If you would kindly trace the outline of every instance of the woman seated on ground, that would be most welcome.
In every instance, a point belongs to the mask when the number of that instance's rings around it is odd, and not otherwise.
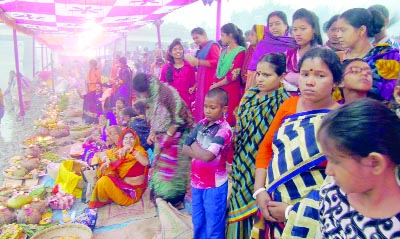
[[[147,155],[147,153],[140,144],[139,138],[134,130],[127,128],[120,135],[117,148],[109,150],[101,154],[102,163],[98,171],[98,176],[99,180],[96,183],[89,204],[89,208],[97,208],[113,202],[125,206],[133,204],[140,200],[147,186],[148,167],[149,161]]]
[[[373,75],[372,71],[368,64],[363,60],[359,58],[352,59],[343,61],[342,68],[343,72],[342,81],[339,86],[341,88],[343,97],[345,97],[338,103],[343,104],[347,104],[355,101],[359,99],[366,98],[368,94],[368,92],[372,89]]]
[[[319,212],[322,238],[400,238],[400,206],[398,202],[400,197],[400,148],[398,144],[400,140],[400,120],[395,113],[379,102],[369,99],[361,99],[329,113],[322,122],[318,133],[318,138],[323,152],[328,159],[326,173],[334,178],[334,182],[324,185],[320,191],[321,198]]]

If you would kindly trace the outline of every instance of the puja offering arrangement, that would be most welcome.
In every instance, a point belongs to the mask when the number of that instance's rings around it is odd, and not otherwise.
[[[39,148],[42,152],[46,152],[51,150],[50,149],[54,148],[55,144],[54,138],[51,136],[35,136],[28,138],[23,141],[23,146],[28,148],[31,147],[35,146]]]
[[[21,239],[26,238],[26,236],[23,232],[23,228],[16,224],[9,224],[1,227],[0,231],[1,231],[0,235],[0,239]]]
[[[15,179],[28,179],[40,177],[46,175],[46,170],[47,164],[51,161],[45,160],[40,160],[39,158],[28,155],[29,156],[16,156],[12,157],[9,161],[9,166],[4,167],[3,171],[3,175],[8,178]]]

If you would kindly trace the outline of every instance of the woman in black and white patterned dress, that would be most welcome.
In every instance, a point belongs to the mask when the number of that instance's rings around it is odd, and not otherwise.
[[[400,238],[400,175],[399,171],[400,165],[400,120],[395,113],[379,102],[369,99],[362,99],[344,106],[328,114],[319,128],[318,138],[324,153],[328,159],[326,173],[334,179],[332,183],[327,183],[320,191],[321,200],[319,213],[322,237],[334,239],[348,238],[373,239]]]

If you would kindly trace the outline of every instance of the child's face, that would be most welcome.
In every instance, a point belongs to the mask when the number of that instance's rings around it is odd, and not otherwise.
[[[116,103],[116,108],[118,109],[122,109],[124,106],[123,102],[121,100],[117,100]]]
[[[205,98],[204,107],[204,113],[207,120],[211,122],[214,122],[222,118],[227,109],[227,106],[222,106],[218,98],[214,97],[207,97]]]

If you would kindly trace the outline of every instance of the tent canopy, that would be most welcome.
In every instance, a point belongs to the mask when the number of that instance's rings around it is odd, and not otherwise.
[[[93,41],[98,45],[103,45],[108,42],[103,36],[114,39],[131,30],[137,29],[145,25],[161,18],[167,14],[186,5],[193,3],[198,0],[0,0],[0,19],[8,25],[20,32],[34,36],[38,40],[54,49],[65,50],[71,47],[65,47],[66,43],[76,40],[76,36],[82,39],[86,39],[87,44],[93,47]],[[98,39],[90,41],[90,38]]]

